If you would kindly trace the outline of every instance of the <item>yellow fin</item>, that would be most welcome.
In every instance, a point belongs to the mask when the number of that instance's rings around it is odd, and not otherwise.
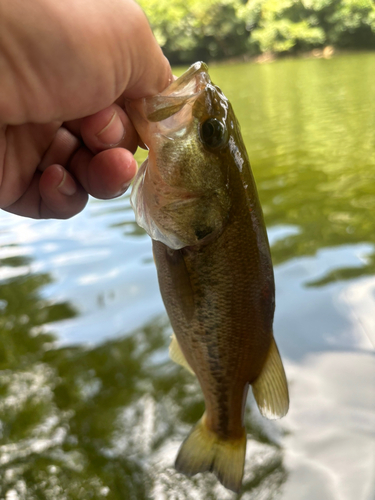
[[[275,340],[272,340],[271,346],[265,363],[262,371],[256,380],[252,384],[253,393],[261,414],[265,417],[272,419],[280,418],[287,414],[289,407],[289,401],[288,386],[283,366]]]
[[[191,373],[194,375],[196,374],[194,372],[186,360],[185,356],[183,354],[179,345],[176,337],[174,333],[173,334],[171,338],[171,343],[169,347],[169,353],[171,360],[185,368]]]
[[[237,440],[222,439],[216,434],[209,430],[205,422],[205,414],[196,425],[181,446],[175,464],[176,470],[185,474],[188,476],[192,476],[200,472],[211,471],[215,473],[221,483],[227,488],[238,493],[241,487],[243,475],[246,449],[246,432],[244,428],[243,432],[243,436]]]

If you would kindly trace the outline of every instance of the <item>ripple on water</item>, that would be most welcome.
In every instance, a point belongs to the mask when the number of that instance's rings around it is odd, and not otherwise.
[[[356,54],[325,60],[285,60],[266,65],[245,64],[212,68],[212,78],[230,98],[242,127],[267,222],[275,267],[277,302],[274,330],[282,354],[290,386],[291,406],[289,414],[278,423],[262,420],[251,396],[246,412],[248,447],[242,498],[269,500],[370,500],[374,499],[375,344],[375,237],[372,211],[375,188],[375,101],[374,54]],[[0,213],[0,462],[1,468],[0,497],[8,500],[42,498],[53,500],[87,498],[171,500],[233,498],[209,473],[188,479],[174,472],[173,462],[180,443],[203,412],[203,401],[196,379],[168,361],[167,349],[171,332],[159,294],[149,238],[135,225],[128,195],[112,201],[90,201],[86,210],[69,221],[34,221]]]

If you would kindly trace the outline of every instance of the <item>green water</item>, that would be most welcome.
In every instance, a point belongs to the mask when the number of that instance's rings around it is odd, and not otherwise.
[[[326,60],[286,60],[264,65],[230,65],[211,68],[211,76],[232,102],[243,131],[265,215],[274,260],[277,295],[275,333],[290,384],[291,406],[288,416],[273,423],[262,418],[250,396],[246,414],[248,441],[243,491],[239,498],[250,500],[371,500],[375,499],[375,143],[375,54],[353,54]],[[205,405],[194,377],[168,360],[170,328],[159,294],[149,238],[135,224],[127,196],[111,201],[91,201],[83,213],[69,221],[31,221],[0,213],[0,500],[69,500],[82,499],[139,500],[230,499],[236,496],[222,488],[210,473],[187,479],[172,468],[179,445],[202,413]]]

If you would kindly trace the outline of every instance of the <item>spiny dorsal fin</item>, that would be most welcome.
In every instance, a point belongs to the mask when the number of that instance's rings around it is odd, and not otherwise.
[[[188,363],[184,355],[181,350],[176,337],[174,333],[173,334],[171,338],[171,343],[169,347],[169,353],[171,360],[183,367],[187,369],[188,371],[194,375],[196,374],[194,372]]]
[[[265,364],[262,371],[256,380],[252,384],[253,393],[261,414],[270,419],[275,419],[283,417],[288,412],[289,402],[288,386],[283,366],[275,340],[273,338],[271,345]]]
[[[207,427],[204,416],[196,425],[181,446],[175,464],[176,470],[190,476],[192,476],[200,472],[211,471],[215,473],[221,483],[227,488],[238,493],[241,487],[244,467],[246,448],[246,432],[243,428],[243,435],[239,438],[235,440],[221,438]]]

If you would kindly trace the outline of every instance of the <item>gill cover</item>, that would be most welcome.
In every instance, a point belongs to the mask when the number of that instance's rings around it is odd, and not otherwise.
[[[152,156],[152,166],[150,163],[152,154],[150,145],[156,136],[168,141],[172,141],[186,131],[186,125],[192,121],[192,108],[196,99],[211,82],[204,63],[198,62],[180,77],[169,85],[164,91],[157,95],[139,100],[136,104],[128,103],[128,109],[137,129],[141,128],[144,132],[142,139],[150,149],[149,158],[140,166],[134,181],[130,201],[134,211],[137,224],[145,230],[152,239],[163,243],[172,249],[180,249],[188,245],[177,234],[155,220],[155,213],[169,204],[168,208],[173,206],[170,200],[165,200],[165,192],[173,193],[173,188],[169,186],[159,174],[154,164],[157,160]],[[208,122],[203,129],[208,141],[215,142],[218,134]],[[179,199],[180,191],[175,189],[176,199]],[[189,196],[184,202],[189,203]]]
[[[132,193],[131,192],[130,202],[135,214],[135,218],[138,225],[143,228],[152,239],[163,243],[173,249],[179,249],[186,246],[175,234],[159,228],[151,214],[145,195],[145,191],[144,184],[147,173],[148,159],[146,159],[139,169],[133,182]]]

